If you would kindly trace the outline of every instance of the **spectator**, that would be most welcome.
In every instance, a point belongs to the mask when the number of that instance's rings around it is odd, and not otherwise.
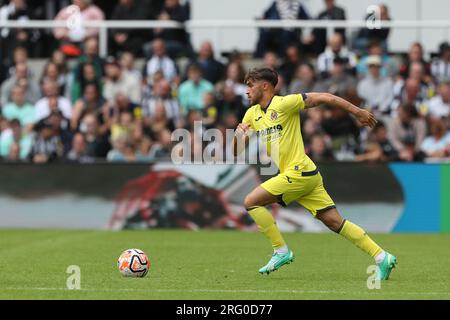
[[[449,118],[450,114],[450,82],[441,82],[438,88],[438,94],[430,100],[428,105],[429,107],[428,113],[431,117],[440,118]]]
[[[17,85],[21,86],[25,91],[26,101],[33,104],[38,100],[40,96],[40,92],[39,87],[29,74],[27,65],[23,63],[18,63],[15,68],[15,74],[10,78],[3,83],[1,89],[1,93],[0,104],[5,105],[11,100],[11,96],[12,88]]]
[[[9,121],[15,119],[19,120],[21,126],[24,128],[26,127],[28,132],[32,131],[32,127],[35,119],[35,113],[34,106],[27,102],[26,101],[24,88],[18,85],[12,88],[12,101],[4,106],[1,110],[3,117]]]
[[[316,81],[315,71],[313,65],[309,63],[303,63],[297,67],[296,70],[295,76],[291,82],[288,91],[290,93],[304,93],[311,92],[315,91]]]
[[[293,78],[295,73],[298,66],[303,62],[301,58],[299,49],[297,45],[291,45],[287,47],[285,55],[285,62],[281,64],[279,70],[280,74],[283,78],[285,85],[289,86]]]
[[[97,115],[88,113],[82,119],[80,126],[80,132],[84,134],[86,139],[87,145],[87,155],[96,158],[106,158],[107,154],[111,147],[109,140],[109,136],[107,132],[103,132],[100,127],[97,120]]]
[[[239,124],[240,120],[235,113],[231,112],[228,112],[227,114],[226,112],[222,118],[221,123],[225,128],[226,129],[230,129],[237,128],[235,127]],[[199,132],[198,134],[201,140],[202,134],[202,132]]]
[[[439,47],[439,57],[433,60],[431,66],[431,73],[433,77],[435,82],[439,83],[445,81],[450,81],[450,46],[448,42],[442,42]]]
[[[9,125],[10,125],[8,120],[6,120],[0,113],[0,134],[6,130],[9,129]]]
[[[103,90],[103,94],[109,103],[114,103],[116,95],[120,93],[128,96],[132,102],[137,103],[141,102],[141,91],[140,82],[128,72],[122,69],[121,65],[113,58],[109,58],[105,66],[105,72],[106,76]]]
[[[64,95],[65,91],[65,81],[64,77],[61,77],[60,72],[58,66],[54,63],[52,62],[48,62],[45,66],[41,77],[40,83],[41,85],[47,80],[55,82],[58,84],[58,90],[60,95]]]
[[[115,29],[111,31],[111,50],[113,55],[117,56],[117,54],[127,51],[131,51],[135,55],[140,55],[142,52],[142,48],[144,41],[144,39],[149,37],[149,33],[142,29]],[[127,21],[144,20],[148,18],[145,11],[144,12],[139,4],[140,0],[119,0],[115,7],[111,17],[112,20],[123,20]]]
[[[18,163],[16,162],[21,162],[22,160],[20,157],[20,146],[19,144],[14,142],[15,143],[12,143],[9,150],[9,154],[5,157],[5,160],[8,161]]]
[[[279,66],[279,59],[277,53],[273,51],[268,51],[264,54],[263,59],[263,67],[269,68],[274,70],[278,72]]]
[[[68,68],[67,61],[65,54],[61,51],[57,49],[58,50],[54,50],[52,54],[49,62],[56,64],[60,77],[64,77],[66,81],[58,81],[61,82],[66,83],[68,80],[68,76],[69,72]]]
[[[62,49],[65,54],[73,56],[79,56],[81,52],[80,50],[81,44],[85,39],[92,37],[97,37],[99,33],[99,28],[86,28],[82,26],[82,22],[95,21],[100,21],[104,20],[104,13],[96,6],[92,4],[92,0],[72,0],[72,4],[62,9],[55,18],[55,21],[67,21],[74,18],[74,22],[71,28],[64,27],[54,28],[54,37],[59,40],[63,44],[73,44],[76,46],[70,45],[63,45]]]
[[[16,71],[16,66],[20,64],[24,64],[28,66],[29,61],[28,60],[28,50],[24,47],[16,47],[13,52],[13,61],[8,63],[6,66],[8,70],[7,69],[7,73],[5,77],[6,79],[11,77],[15,75]],[[28,69],[27,74],[29,78],[33,78],[34,74],[33,74],[32,70]]]
[[[57,110],[53,110],[50,114],[44,121],[50,125],[53,131],[53,135],[58,137],[61,142],[63,149],[63,155],[66,155],[69,150],[70,150],[73,137],[73,133],[70,130],[70,126],[69,119],[65,118],[64,117],[61,111]],[[57,99],[51,98],[55,100]]]
[[[185,124],[185,128],[193,134],[195,129],[197,129],[200,131],[204,128],[201,126],[195,126],[195,122],[201,121],[202,119],[202,111],[196,109],[192,109],[186,114],[185,119],[186,119]],[[200,135],[201,132],[195,132],[195,134]]]
[[[63,154],[63,147],[59,136],[55,135],[50,124],[46,121],[42,120],[35,126],[36,135],[33,139],[32,147],[29,155],[29,159],[34,163],[39,164],[53,162],[61,158]]]
[[[332,150],[338,152],[336,156],[338,160],[345,160],[349,155],[351,160],[357,148],[357,143],[360,135],[360,131],[354,119],[346,112],[340,109],[332,108],[325,111],[322,125],[324,132],[332,138]]]
[[[170,156],[173,143],[171,139],[171,132],[166,129],[161,131],[158,135],[157,143],[156,143],[151,147],[150,154],[151,158],[158,159],[165,159],[167,160]]]
[[[129,97],[124,94],[120,93],[116,95],[114,103],[110,108],[109,112],[114,118],[118,115],[123,112],[128,112],[132,114],[135,121],[141,123],[144,118],[144,112],[141,104],[138,104],[131,102]]]
[[[345,10],[335,5],[335,0],[324,0],[325,4],[325,10],[318,14],[317,20],[346,20]],[[325,50],[327,42],[327,33],[326,29],[321,28],[317,28],[312,31],[312,37],[307,41],[312,44],[312,49],[313,53],[318,54],[322,53]],[[345,29],[340,28],[334,30],[335,33],[339,33],[341,35],[342,43],[345,43]]]
[[[120,135],[112,139],[113,149],[109,151],[107,156],[107,160],[111,162],[132,162],[136,161],[136,152],[134,147],[126,135]]]
[[[389,140],[399,154],[399,159],[405,161],[411,161],[418,160],[421,146],[426,134],[426,124],[424,120],[418,117],[418,113],[416,107],[411,104],[400,105],[398,112],[398,117],[393,119],[392,120],[388,128],[388,134]]]
[[[347,64],[347,60],[340,58],[335,58],[332,67],[329,72],[330,72],[330,77],[324,80],[319,82],[317,86],[319,91],[331,92],[331,93],[343,96],[349,89],[356,88],[356,79],[350,75],[345,72],[345,68]]]
[[[391,107],[391,113],[397,110],[400,105],[405,104],[411,104],[415,106],[417,110],[421,110],[424,114],[427,108],[426,103],[426,89],[422,85],[420,81],[414,78],[408,78],[400,89],[396,89],[397,85],[398,84],[394,85],[394,93],[395,97]],[[396,90],[398,93],[396,94]]]
[[[205,126],[205,128],[209,129],[210,128],[216,128],[218,124],[218,115],[219,117],[217,103],[214,93],[210,92],[207,93],[205,93],[204,98],[204,108],[202,114],[203,117],[202,122]]]
[[[228,140],[227,142],[226,127],[221,124],[217,124],[216,127],[222,138],[220,139],[213,139],[209,142],[205,142],[205,146],[203,149],[204,158],[204,162],[222,163],[227,159],[231,159],[226,157],[228,149],[227,146]]]
[[[162,71],[164,78],[170,82],[174,81],[177,76],[177,71],[175,63],[166,53],[166,46],[164,41],[160,39],[155,39],[152,44],[153,51],[153,55],[147,62],[143,72],[148,84],[153,85],[153,75],[159,71]]]
[[[356,68],[358,77],[363,78],[369,74],[369,70],[367,60],[371,56],[379,56],[381,59],[381,66],[380,73],[382,77],[390,77],[394,78],[398,72],[398,68],[394,59],[384,52],[382,47],[380,43],[376,41],[369,43],[368,50],[368,55],[363,56],[359,61]]]
[[[261,58],[268,51],[272,51],[276,52],[280,55],[284,54],[288,46],[294,43],[298,43],[301,38],[301,30],[284,28],[285,29],[259,29],[259,36],[255,53],[255,57]],[[307,13],[300,0],[274,0],[268,9],[264,13],[262,18],[265,20],[305,20],[309,19],[309,15]]]
[[[155,116],[156,110],[156,106],[161,103],[165,110],[165,114],[168,119],[176,123],[181,119],[180,112],[180,106],[177,98],[172,96],[172,90],[170,84],[167,80],[163,79],[156,83],[154,89],[154,93],[144,98],[142,105],[143,111],[143,115],[146,122],[150,119]]]
[[[139,11],[141,11],[146,19],[155,20],[156,20],[158,14],[163,8],[165,0],[141,0],[137,1],[137,5],[139,5]]]
[[[69,152],[67,153],[66,158],[68,161],[73,162],[86,163],[90,163],[94,162],[94,158],[90,157],[87,153],[88,151],[86,141],[84,135],[80,133],[76,133],[73,138],[72,142],[72,146]]]
[[[302,120],[301,125],[302,135],[304,139],[305,152],[309,154],[311,147],[311,143],[312,137],[316,134],[320,134],[325,135],[324,130],[322,126],[324,114],[323,108],[313,108],[306,111],[301,112],[301,116]],[[331,140],[328,136],[326,140]]]
[[[39,100],[35,105],[35,122],[39,121],[49,116],[52,111],[56,111],[58,110],[62,112],[65,118],[70,119],[72,114],[72,105],[70,101],[66,98],[59,95],[58,85],[55,81],[46,80],[43,84],[44,97]]]
[[[135,68],[135,57],[133,53],[128,51],[123,51],[120,56],[119,63],[124,71],[131,75],[140,83],[142,82],[142,76],[141,71]]]
[[[246,107],[248,104],[248,100],[246,92],[247,92],[247,87],[244,82],[245,76],[245,70],[242,64],[237,61],[229,63],[226,69],[226,79],[224,84],[232,87],[235,94],[241,97],[243,103]]]
[[[425,154],[427,158],[439,158],[448,157],[450,154],[450,133],[447,129],[447,126],[443,119],[435,118],[430,120],[430,129],[431,135],[424,139],[421,145],[421,149]]]
[[[338,33],[334,33],[330,38],[328,46],[325,51],[318,56],[317,65],[318,70],[323,77],[327,77],[329,75],[330,71],[333,66],[333,61],[337,58],[339,58],[347,61],[345,68],[345,70],[352,71],[356,66],[357,59],[355,54],[347,49],[348,48],[344,46],[342,34]]]
[[[381,28],[366,28],[368,27],[360,29],[353,44],[353,48],[361,53],[365,53],[366,49],[371,42],[375,42],[379,43],[382,48],[383,52],[387,52],[387,40],[390,32],[390,28],[383,27]],[[391,19],[388,7],[383,4],[378,5],[379,11],[379,16],[377,16],[377,13],[368,14],[365,20],[370,23],[375,20],[382,21],[390,21]],[[369,55],[371,54],[369,51]]]
[[[430,76],[430,65],[424,58],[424,54],[422,45],[418,42],[414,42],[410,47],[407,57],[404,60],[399,69],[399,75],[404,79],[408,78],[410,75],[409,73],[411,69],[410,68],[411,64],[415,63],[415,62],[419,63],[423,66],[425,75]]]
[[[323,134],[323,131],[321,127],[321,122],[317,125],[310,119],[306,117],[306,113],[305,116],[302,120],[302,136],[304,141],[304,145],[305,151],[308,155],[310,153],[312,137],[316,134]]]
[[[76,131],[79,129],[80,122],[84,115],[90,113],[96,115],[99,123],[103,125],[108,122],[109,118],[109,105],[105,99],[101,94],[100,89],[97,85],[93,84],[88,84],[85,88],[83,97],[76,102],[73,108],[72,116],[70,120],[70,126],[71,130]]]
[[[104,66],[105,62],[104,59],[99,56],[98,49],[98,40],[92,37],[85,40],[83,50],[84,50],[83,54],[79,57],[77,65],[73,69],[72,73],[69,80],[70,84],[69,91],[71,95],[70,99],[74,103],[81,97],[84,91],[84,87],[87,83],[96,82],[100,83],[104,73]],[[91,65],[88,67],[85,65]]]
[[[0,157],[8,158],[11,153],[11,149],[15,145],[17,145],[19,149],[18,153],[21,160],[25,160],[27,158],[32,146],[32,139],[31,135],[22,129],[20,121],[17,119],[12,119],[9,123],[9,125],[7,129],[1,131],[0,138]]]
[[[389,78],[381,76],[381,68],[382,64],[380,56],[371,56],[366,60],[369,70],[369,75],[367,76],[358,83],[357,90],[358,94],[364,101],[365,107],[379,115],[383,113],[388,113],[394,97],[393,90],[393,81]]]
[[[153,141],[148,134],[145,133],[142,126],[136,126],[133,131],[132,136],[132,142],[136,149],[136,161],[141,162],[149,162],[153,160],[150,154],[150,151],[153,144]]]
[[[40,34],[39,30],[16,28],[12,29],[6,28],[2,28],[0,32],[0,52],[2,52],[3,57],[0,56],[0,58],[6,59],[11,63],[14,49],[17,47],[26,47],[28,50],[33,49],[33,45],[36,45],[39,40]],[[34,18],[32,11],[29,8],[26,0],[12,0],[0,8],[0,21],[6,21],[10,20],[21,21],[33,20]]]
[[[158,136],[158,134],[164,130],[169,130],[171,133],[175,129],[175,125],[173,120],[167,118],[164,104],[160,101],[158,101],[155,106],[154,115],[153,117],[147,118],[145,120],[145,125],[150,129],[152,136]]]
[[[103,92],[103,86],[100,78],[96,74],[95,68],[94,64],[90,63],[84,63],[78,67],[78,71],[75,75],[74,82],[73,80],[71,91],[71,101],[74,102],[78,101],[82,96],[85,90],[86,86],[91,85],[96,85]]]
[[[409,77],[410,78],[415,79],[419,81],[421,85],[421,91],[424,98],[428,98],[432,97],[435,93],[435,89],[433,81],[431,76],[426,74],[425,71],[423,64],[416,62],[410,64]]]
[[[201,68],[198,65],[194,64],[189,67],[188,72],[188,79],[180,85],[179,90],[179,97],[180,103],[184,113],[186,114],[189,110],[194,109],[201,111],[204,107],[204,94],[208,92],[213,92],[214,88],[212,84],[208,81],[202,78]]]
[[[332,150],[327,141],[324,135],[318,134],[314,134],[311,139],[310,147],[310,151],[308,155],[313,161],[327,161],[334,160],[334,158]]]
[[[242,52],[236,49],[233,49],[231,52],[227,53],[223,53],[222,55],[228,59],[228,63],[237,62],[241,64],[244,64],[246,59],[246,55]]]
[[[185,56],[192,57],[192,49],[189,34],[183,29],[173,29],[157,28],[153,31],[156,38],[160,38],[164,40],[167,46],[167,52],[172,57]],[[157,15],[157,20],[164,21],[170,20],[182,23],[189,19],[189,2],[184,5],[181,5],[179,0],[165,0],[163,10]]]
[[[198,64],[201,68],[205,79],[214,84],[215,84],[224,78],[225,70],[225,66],[214,58],[214,54],[213,50],[212,45],[209,41],[204,41],[200,46],[197,58],[190,63],[194,63]]]
[[[99,47],[97,38],[93,37],[88,37],[84,42],[83,49],[83,53],[78,59],[78,63],[74,70],[76,72],[79,66],[85,63],[90,63],[94,65],[95,71],[96,76],[99,77],[103,76],[104,72],[104,66],[105,62],[103,58],[100,57],[99,52]]]
[[[242,119],[245,113],[246,109],[243,104],[241,97],[236,95],[232,86],[225,85],[220,92],[220,98],[217,104],[218,108],[218,114],[219,118],[224,118],[228,113],[232,113],[240,119]]]
[[[374,128],[369,134],[368,142],[364,149],[363,153],[356,155],[355,161],[368,161],[372,162],[379,161],[392,161],[398,159],[398,153],[390,142],[388,138],[388,132],[386,127],[383,122],[379,121]]]
[[[111,136],[111,141],[113,141],[120,136],[124,136],[127,140],[127,141],[131,138],[131,134],[133,130],[133,129],[136,125],[133,115],[131,112],[123,111],[121,113],[114,117],[113,122],[111,126],[111,131],[110,138]]]

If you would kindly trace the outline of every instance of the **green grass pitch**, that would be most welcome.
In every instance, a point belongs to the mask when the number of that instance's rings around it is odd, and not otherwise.
[[[0,230],[0,299],[240,299],[450,299],[450,257],[448,248],[450,234],[373,234],[372,238],[399,258],[399,266],[392,272],[390,281],[381,283],[381,289],[367,289],[367,267],[372,264],[372,259],[344,239],[332,233],[322,234],[288,233],[284,236],[297,256],[295,262],[270,275],[260,275],[257,271],[269,258],[271,248],[264,236],[257,233],[226,231],[202,231],[198,232],[166,230],[131,231],[111,232],[107,231],[27,230]],[[150,273],[144,278],[123,278],[118,271],[116,261],[121,252],[129,248],[140,248],[148,254],[151,262]],[[65,272],[69,265],[78,265],[81,269],[81,290],[68,290],[65,283],[70,275]]]

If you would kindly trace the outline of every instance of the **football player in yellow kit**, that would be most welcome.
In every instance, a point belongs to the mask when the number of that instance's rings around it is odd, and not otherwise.
[[[363,229],[342,217],[337,210],[335,204],[324,187],[322,177],[315,164],[305,153],[300,127],[300,111],[324,104],[342,109],[353,114],[361,124],[365,126],[374,127],[377,121],[371,113],[352,104],[344,99],[328,93],[308,93],[279,96],[275,95],[275,89],[278,79],[278,73],[268,68],[250,70],[246,77],[247,94],[252,106],[248,109],[241,123],[237,126],[233,143],[233,152],[235,156],[239,155],[248,144],[250,133],[256,133],[259,138],[263,140],[272,159],[279,168],[279,174],[263,183],[247,195],[244,202],[245,208],[258,226],[260,231],[270,239],[274,252],[269,262],[258,271],[262,274],[269,273],[294,260],[294,255],[284,240],[271,213],[264,206],[274,203],[285,205],[295,201],[310,211],[313,216],[321,221],[331,230],[343,236],[375,259],[378,269],[377,277],[381,280],[387,280],[392,269],[397,262],[397,258],[385,251],[372,240]]]

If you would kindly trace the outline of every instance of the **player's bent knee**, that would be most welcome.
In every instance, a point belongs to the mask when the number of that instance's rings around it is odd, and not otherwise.
[[[244,200],[244,206],[248,212],[250,210],[253,208],[262,206],[262,204],[257,201],[256,197],[249,195],[248,194]]]
[[[339,233],[339,230],[340,232],[342,222],[337,220],[333,220],[328,223],[327,226],[330,230],[334,232]]]
[[[337,233],[340,231],[343,221],[344,221],[342,217],[337,213],[336,209],[331,209],[321,213],[316,217],[320,220],[332,231]]]
[[[255,200],[254,202],[252,198],[252,197],[248,195],[247,195],[244,200],[244,205],[247,211],[251,208],[256,206]]]

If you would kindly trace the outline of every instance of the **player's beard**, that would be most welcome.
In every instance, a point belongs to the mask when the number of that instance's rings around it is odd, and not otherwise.
[[[260,104],[261,99],[262,97],[262,93],[260,92],[256,92],[258,93],[254,93],[250,96],[249,97],[251,104],[252,105]]]

